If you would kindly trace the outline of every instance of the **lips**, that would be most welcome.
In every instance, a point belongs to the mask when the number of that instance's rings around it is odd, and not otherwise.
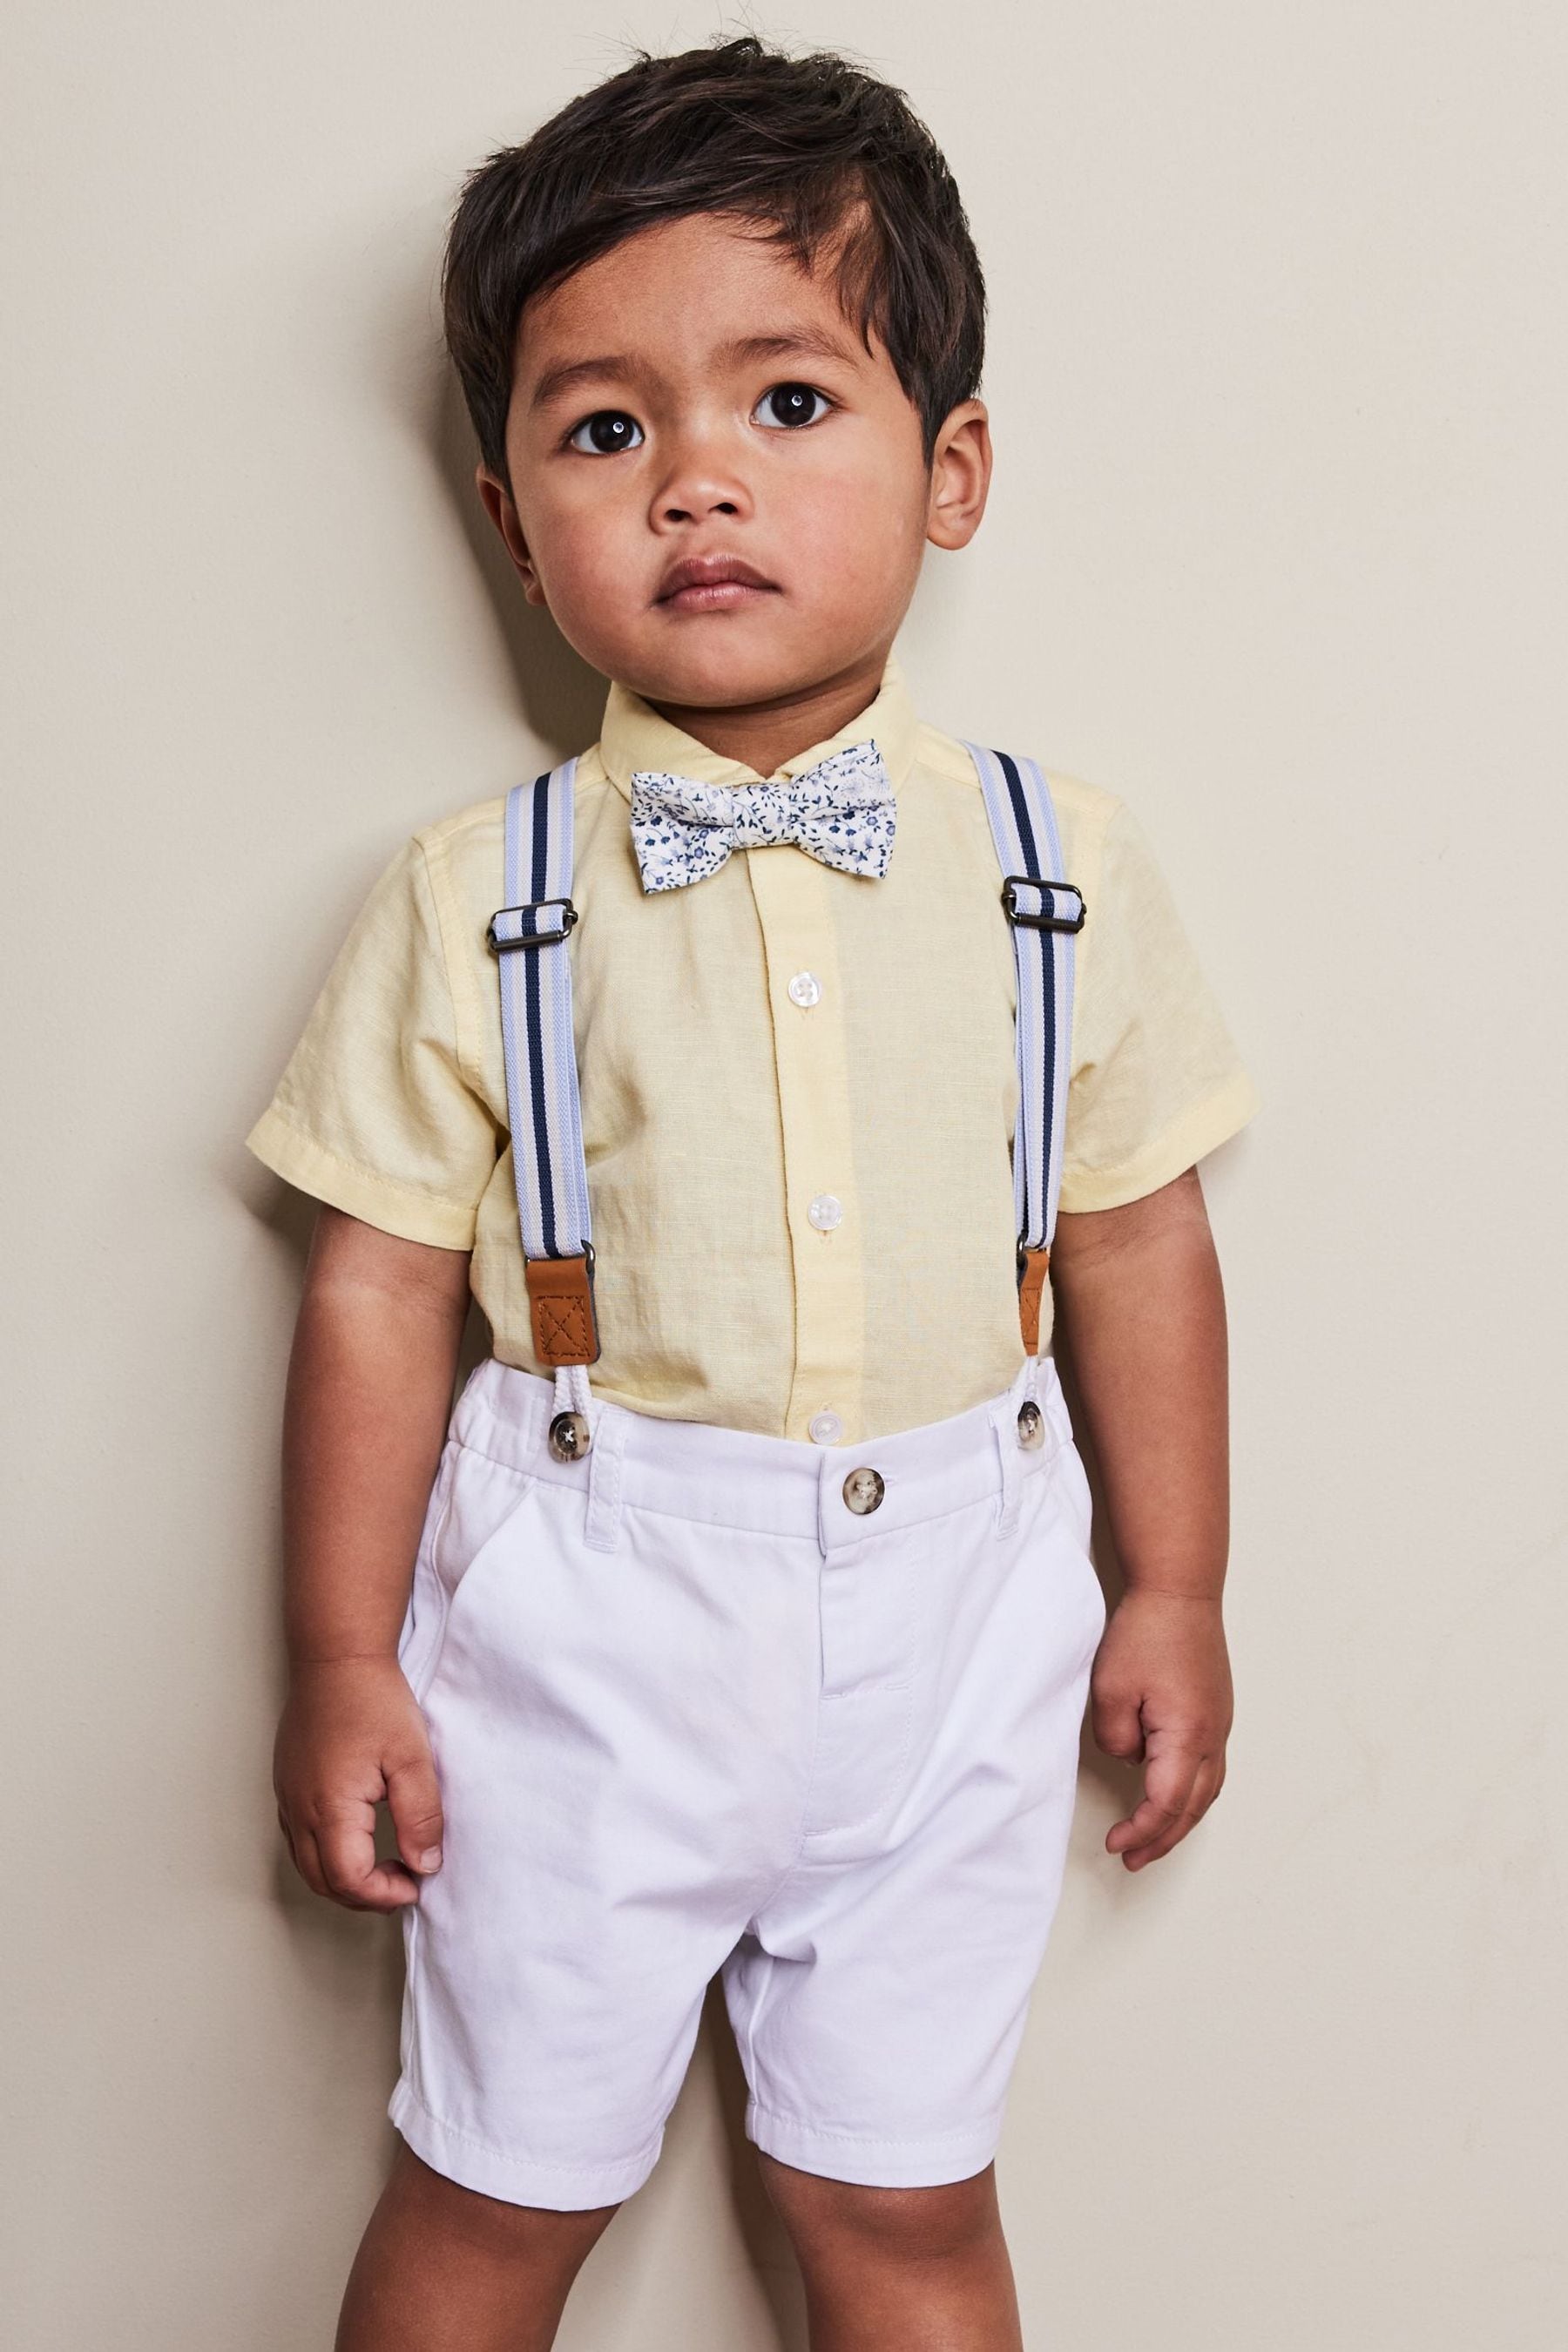
[[[687,558],[670,567],[661,579],[655,600],[658,604],[679,611],[721,610],[750,603],[759,595],[776,593],[776,585],[741,558],[721,554]]]

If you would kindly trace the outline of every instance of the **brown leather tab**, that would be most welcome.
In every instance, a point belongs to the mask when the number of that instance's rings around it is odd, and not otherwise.
[[[554,1367],[596,1361],[600,1352],[591,1277],[586,1256],[525,1260],[526,1283],[531,1297],[533,1345],[541,1362]]]
[[[1049,1265],[1049,1248],[1020,1247],[1019,1252],[1019,1305],[1021,1330],[1026,1352],[1032,1356],[1038,1353],[1040,1305]]]

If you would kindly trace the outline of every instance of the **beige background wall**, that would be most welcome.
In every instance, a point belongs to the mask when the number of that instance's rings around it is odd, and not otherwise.
[[[1563,18],[1555,6],[1405,0],[942,7],[929,0],[801,1],[763,30],[851,44],[915,94],[955,163],[991,277],[997,493],[977,547],[932,562],[902,646],[938,722],[1024,746],[1132,798],[1156,840],[1268,1104],[1209,1174],[1236,1329],[1237,1535],[1231,1615],[1242,1698],[1230,1787],[1191,1845],[1131,1881],[1098,1850],[1120,1790],[1090,1773],[1066,1903],[1017,2075],[1000,2172],[1031,2345],[1201,2352],[1545,2352],[1568,2339],[1561,2272],[1563,1333],[1563,737],[1552,664],[1564,631]],[[282,1867],[268,1777],[277,1703],[275,1431],[306,1218],[239,1150],[354,907],[400,836],[593,733],[599,688],[522,616],[479,542],[466,440],[435,350],[430,292],[445,215],[462,169],[620,61],[624,39],[678,47],[715,28],[702,6],[274,0],[267,8],[15,0],[6,13],[5,559],[6,1475],[4,2268],[16,2352],[305,2352],[329,2344],[342,2275],[389,2156],[399,1963],[395,1927],[321,1906]],[[707,2030],[654,2180],[620,2214],[577,2290],[562,2338],[569,2352],[801,2346],[790,2264],[739,2146],[737,2064]]]

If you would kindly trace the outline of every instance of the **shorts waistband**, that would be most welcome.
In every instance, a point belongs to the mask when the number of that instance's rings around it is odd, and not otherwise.
[[[952,1416],[857,1444],[825,1446],[702,1422],[657,1417],[595,1396],[592,1445],[582,1462],[560,1462],[547,1444],[557,1391],[550,1379],[489,1357],[471,1372],[452,1416],[450,1438],[516,1472],[584,1493],[590,1545],[616,1549],[622,1504],[669,1514],[693,1523],[798,1538],[826,1549],[872,1540],[994,1494],[999,1534],[1015,1527],[1025,1483],[1046,1469],[1073,1434],[1055,1362],[1048,1357],[1026,1357],[1006,1390]],[[855,1510],[845,1491],[853,1472],[875,1470],[882,1486],[874,1508]],[[1040,1409],[1038,1441],[1028,1444],[1018,1414],[1029,1399]]]

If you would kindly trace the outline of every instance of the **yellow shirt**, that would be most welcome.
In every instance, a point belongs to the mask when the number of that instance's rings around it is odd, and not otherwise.
[[[875,881],[831,868],[791,843],[738,851],[703,881],[645,895],[629,832],[630,774],[639,767],[728,785],[759,782],[755,772],[709,751],[621,686],[610,688],[601,739],[577,766],[572,975],[602,1354],[588,1371],[595,1394],[638,1411],[805,1440],[816,1412],[837,1412],[847,1444],[955,1413],[1005,1389],[1022,1361],[1010,1147],[1017,1103],[1014,951],[980,783],[960,742],[919,721],[896,658],[874,700],[854,723],[785,764],[786,777],[868,736],[880,747],[897,801],[889,872]],[[533,1350],[508,1139],[498,970],[484,931],[502,901],[503,799],[496,796],[420,831],[392,857],[354,923],[248,1148],[294,1185],[391,1234],[472,1254],[470,1280],[501,1360],[542,1372]],[[1258,1101],[1139,829],[1118,799],[1049,770],[1068,877],[1083,891],[1061,1208],[1075,1213],[1122,1204],[1171,1181],[1248,1120]],[[830,1231],[811,1222],[811,1203],[830,1193],[842,1208]]]

